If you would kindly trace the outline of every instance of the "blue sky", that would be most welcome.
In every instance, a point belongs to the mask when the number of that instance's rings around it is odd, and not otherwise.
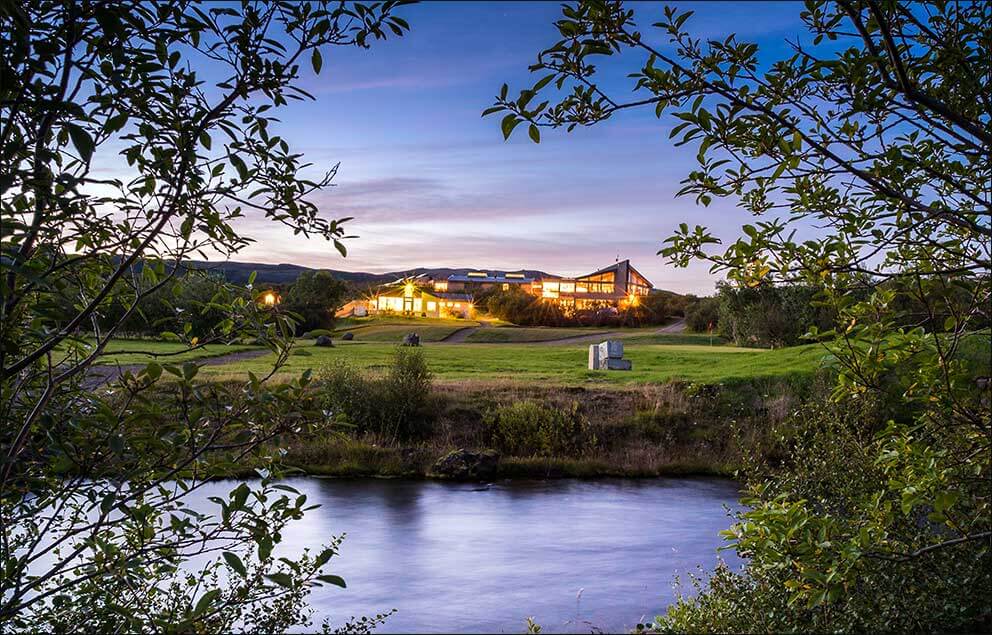
[[[668,139],[669,121],[655,119],[651,112],[627,113],[599,126],[574,132],[546,131],[540,145],[531,144],[523,133],[504,143],[495,117],[481,118],[503,81],[518,89],[535,81],[526,70],[538,51],[557,40],[553,22],[560,13],[559,3],[509,3],[425,3],[403,8],[399,13],[411,23],[411,33],[364,51],[336,49],[326,56],[321,76],[305,75],[302,85],[318,98],[315,102],[297,103],[281,112],[280,133],[320,169],[341,162],[336,185],[317,197],[322,212],[329,217],[355,216],[347,228],[360,237],[348,242],[349,256],[343,260],[330,244],[318,239],[304,241],[278,225],[247,220],[246,231],[258,241],[240,253],[236,259],[271,263],[290,262],[315,267],[382,272],[421,266],[465,266],[507,269],[535,268],[566,275],[585,273],[626,257],[658,287],[684,292],[711,293],[716,279],[704,264],[676,270],[655,253],[679,222],[707,224],[727,242],[750,217],[727,199],[698,209],[691,198],[674,198],[680,181],[694,166],[694,150],[672,146]],[[688,25],[702,37],[724,37],[732,32],[756,42],[771,59],[784,55],[784,38],[806,37],[797,2],[678,2],[674,5],[697,12]],[[663,4],[633,4],[645,25],[661,16]],[[630,94],[630,81],[613,72],[615,94]],[[618,67],[638,64],[640,57],[610,62]]]

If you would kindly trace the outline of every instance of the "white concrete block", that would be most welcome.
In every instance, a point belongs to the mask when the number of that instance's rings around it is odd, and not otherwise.
[[[600,359],[621,359],[623,356],[623,343],[619,340],[609,340],[599,344],[600,350]]]
[[[602,367],[608,370],[632,370],[632,364],[630,360],[610,358],[603,360]]]
[[[599,345],[589,345],[588,370],[600,370],[600,350]]]

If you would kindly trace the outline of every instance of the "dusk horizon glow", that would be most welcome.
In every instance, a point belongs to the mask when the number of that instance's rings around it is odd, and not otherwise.
[[[327,218],[355,217],[346,224],[348,256],[343,259],[328,241],[295,237],[289,229],[247,212],[244,228],[256,241],[230,259],[270,264],[290,263],[315,268],[382,273],[425,267],[471,267],[501,270],[536,269],[562,275],[580,275],[626,258],[660,289],[711,295],[719,275],[710,274],[708,264],[699,262],[678,270],[656,254],[680,223],[708,225],[725,243],[734,241],[750,215],[737,208],[733,199],[717,199],[707,208],[696,205],[692,197],[676,197],[681,181],[695,166],[695,147],[675,147],[668,137],[671,121],[648,112],[626,112],[596,126],[572,132],[546,129],[538,146],[521,133],[504,143],[497,117],[480,117],[505,81],[514,90],[531,85],[536,78],[526,70],[538,52],[558,39],[553,22],[561,14],[558,3],[423,3],[400,11],[412,28],[406,36],[373,43],[371,50],[334,49],[325,57],[323,73],[315,77],[306,64],[300,85],[315,95],[316,101],[293,102],[279,113],[278,133],[313,166],[313,175],[341,164],[333,186],[313,198]],[[757,42],[770,57],[781,55],[785,38],[805,37],[800,5],[789,3],[679,3],[675,6],[696,11],[691,20],[702,37],[725,37],[732,32]],[[635,5],[640,21],[647,24],[662,16],[663,4]],[[625,80],[606,87],[625,98],[634,84],[620,73],[609,73]],[[607,60],[633,68],[642,58]]]

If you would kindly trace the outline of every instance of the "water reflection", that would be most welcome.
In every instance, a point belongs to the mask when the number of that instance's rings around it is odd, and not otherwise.
[[[348,590],[325,586],[310,597],[319,617],[339,623],[350,616],[399,609],[384,628],[384,632],[523,632],[525,617],[532,616],[548,631],[589,630],[589,624],[608,631],[629,629],[640,620],[661,612],[671,601],[673,576],[717,563],[718,532],[730,524],[725,507],[735,505],[736,485],[722,480],[692,479],[518,482],[481,488],[470,485],[409,481],[296,479],[292,484],[322,506],[286,532],[285,545],[293,550],[323,544],[333,535],[348,533],[340,557],[332,561],[333,571],[348,580]],[[732,552],[721,555],[736,566]]]

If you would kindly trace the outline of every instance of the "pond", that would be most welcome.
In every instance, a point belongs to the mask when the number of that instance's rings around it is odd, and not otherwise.
[[[327,570],[346,578],[348,589],[325,585],[310,596],[317,626],[325,616],[336,626],[352,616],[398,610],[378,632],[524,632],[526,617],[532,617],[546,631],[625,631],[663,611],[673,600],[674,576],[712,568],[721,557],[733,567],[740,565],[733,551],[716,552],[723,543],[718,533],[732,524],[726,508],[736,509],[737,485],[729,480],[687,478],[681,479],[510,482],[485,486],[424,481],[297,479],[290,482],[320,506],[285,532],[283,544],[289,552],[326,543],[331,536],[347,533],[340,555],[332,560]],[[231,483],[210,484],[227,492]]]

